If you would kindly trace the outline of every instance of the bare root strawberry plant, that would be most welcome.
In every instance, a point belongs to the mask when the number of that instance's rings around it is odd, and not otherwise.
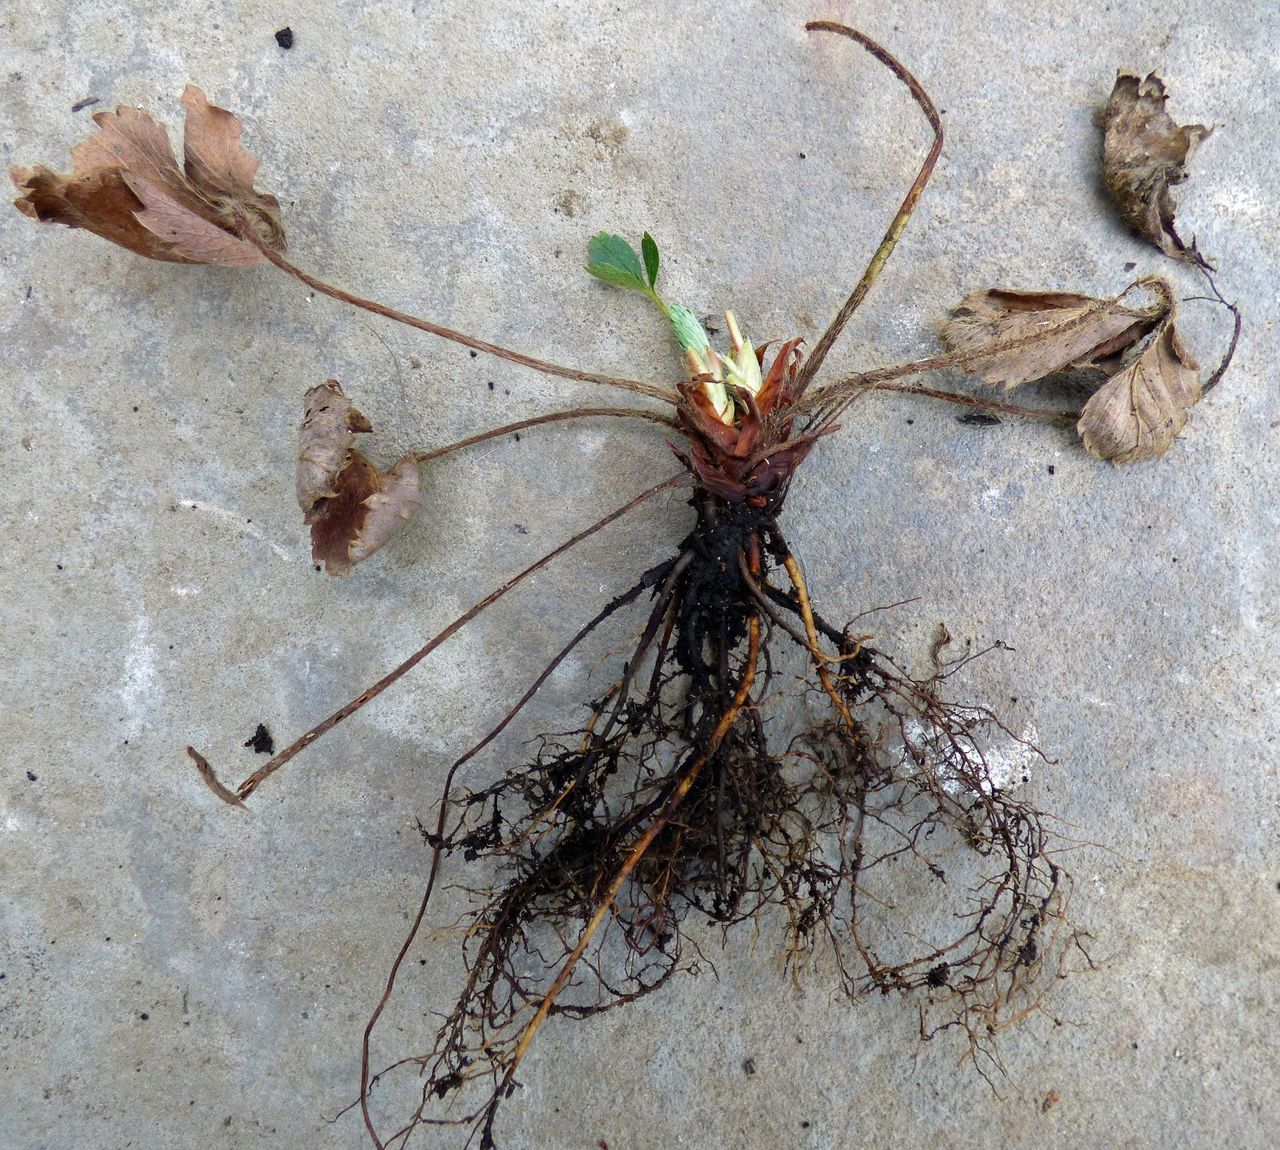
[[[578,407],[509,424],[433,451],[408,454],[384,470],[355,447],[371,426],[335,379],[306,390],[295,485],[317,561],[341,575],[388,543],[420,507],[419,466],[437,456],[542,423],[573,419],[647,420],[667,429],[679,469],[497,587],[400,665],[231,788],[197,750],[188,749],[206,783],[228,803],[244,804],[263,782],[314,741],[368,703],[528,576],[662,491],[687,491],[692,523],[669,555],[582,624],[500,721],[450,766],[424,839],[431,854],[423,897],[365,1033],[358,1100],[373,1145],[403,1147],[423,1124],[457,1125],[487,1148],[534,1039],[549,1019],[587,1018],[655,993],[699,952],[695,933],[713,923],[731,942],[748,923],[781,935],[786,964],[795,972],[821,949],[850,999],[875,989],[916,1003],[924,1037],[955,1031],[982,1074],[998,1070],[997,1031],[1034,1010],[1069,959],[1089,960],[1066,911],[1071,885],[1047,817],[1011,788],[993,765],[1011,744],[1038,754],[987,705],[956,701],[951,680],[976,654],[954,654],[944,631],[925,670],[910,671],[878,646],[865,618],[832,620],[812,599],[784,526],[787,494],[795,473],[868,392],[890,390],[999,416],[1071,422],[1088,452],[1124,464],[1165,454],[1202,393],[1221,378],[1231,353],[1205,381],[1179,335],[1173,286],[1152,274],[1101,300],[1065,291],[974,290],[943,326],[944,353],[841,377],[822,377],[824,360],[883,270],[932,174],[942,148],[941,119],[924,87],[886,49],[853,28],[818,20],[808,30],[855,40],[909,90],[933,140],[880,245],[843,305],[807,355],[799,338],[757,346],[726,311],[727,348],[719,351],[693,311],[660,295],[661,253],[647,232],[638,249],[611,233],[590,240],[587,271],[605,283],[644,294],[668,322],[685,358],[686,378],[657,384],[551,364],[356,296],[306,273],[287,259],[278,201],[254,186],[258,164],[239,144],[240,122],[189,85],[181,165],[162,126],[135,108],[97,114],[98,132],[72,150],[73,173],[15,168],[19,209],[31,217],[89,230],[149,258],[197,264],[270,265],[335,299],[540,372],[627,392],[628,405]],[[1205,130],[1178,128],[1167,115],[1158,79],[1122,76],[1107,112],[1105,179],[1125,218],[1171,256],[1200,266],[1220,303],[1207,260],[1176,234],[1170,189]],[[468,862],[483,858],[496,866],[497,882],[477,891],[461,934],[467,975],[432,1039],[387,1065],[372,1054],[374,1032],[441,882],[468,884]],[[527,759],[501,762],[481,783],[467,774],[564,660],[597,631],[639,613],[639,638],[574,729],[541,735]],[[927,375],[954,368],[1008,390],[1066,372],[1094,381],[1084,408],[1066,412],[930,385]],[[420,1104],[388,1127],[374,1119],[371,1090],[392,1073],[421,1077]],[[925,886],[951,913],[924,913],[892,891]],[[795,724],[797,692],[809,717]]]

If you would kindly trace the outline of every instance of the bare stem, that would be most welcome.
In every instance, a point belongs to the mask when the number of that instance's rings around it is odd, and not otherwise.
[[[389,673],[301,736],[242,782],[235,793],[242,800],[248,798],[264,780],[337,725],[358,711],[405,675],[439,646],[487,608],[524,580],[599,530],[621,518],[652,497],[686,481],[688,476],[682,472],[647,490],[546,554],[470,608]],[[223,791],[207,759],[189,746],[187,750],[207,784],[222,796]]]
[[[326,282],[300,269],[277,252],[265,246],[247,225],[240,228],[243,238],[253,241],[268,261],[312,289],[333,299],[496,357],[525,366],[542,373],[576,381],[600,384],[641,394],[675,405],[678,401],[678,394],[673,388],[625,378],[578,370],[520,353],[353,294]]]
[[[1077,420],[1080,414],[1079,410],[1054,410],[1035,408],[1001,402],[963,393],[933,388],[922,385],[900,382],[886,382],[874,386],[873,390],[893,391],[924,396],[971,408],[995,413],[1056,422]]]
[[[631,417],[659,424],[676,430],[679,426],[674,420],[663,414],[636,408],[578,408],[534,417],[497,427],[434,449],[415,453],[414,458],[420,464],[434,460],[458,450],[466,448],[535,426],[580,418],[603,417]]]
[[[1219,290],[1212,270],[1206,266],[1198,267],[1213,293],[1212,297],[1188,297],[1187,302],[1193,299],[1202,299],[1217,303],[1228,310],[1233,315],[1234,321],[1233,333],[1227,350],[1217,367],[1202,386],[1202,395],[1207,395],[1222,379],[1234,357],[1238,344],[1242,327],[1242,315],[1237,305],[1226,300]]]
[[[855,374],[825,385],[797,405],[801,413],[812,414],[812,426],[827,426],[856,398],[873,390],[890,390],[923,395],[967,406],[1033,418],[1056,420],[1073,420],[1079,417],[1079,411],[1054,411],[1025,407],[900,381],[909,376],[955,367],[962,368],[976,358],[973,352],[946,353],[897,365]],[[1011,350],[1037,342],[1045,337],[1041,333],[1000,344],[999,351]]]
[[[943,129],[937,109],[920,83],[895,57],[868,36],[848,26],[830,21],[814,21],[806,24],[806,30],[831,32],[854,40],[891,71],[908,89],[925,116],[934,134],[932,146],[882,240],[852,292],[819,340],[809,358],[801,367],[795,389],[797,395],[803,394],[850,318],[861,304],[886,264],[921,196],[940,155],[943,143]]]

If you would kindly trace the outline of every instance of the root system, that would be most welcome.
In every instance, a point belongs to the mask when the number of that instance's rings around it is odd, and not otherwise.
[[[726,942],[744,922],[783,932],[786,964],[796,974],[817,951],[828,951],[850,998],[872,989],[913,995],[921,1005],[922,1034],[958,1028],[983,1074],[998,1064],[992,1040],[1000,1026],[1039,1005],[1042,967],[1059,963],[1073,934],[1063,916],[1071,881],[1052,855],[1044,816],[1002,788],[989,763],[988,748],[1020,739],[989,709],[947,701],[947,681],[972,655],[949,661],[940,639],[929,676],[915,679],[848,626],[836,627],[813,609],[799,563],[778,524],[790,472],[776,460],[729,477],[726,459],[691,427],[695,525],[671,558],[650,570],[578,632],[495,729],[453,765],[435,828],[423,831],[435,854],[424,912],[444,856],[495,863],[502,880],[479,893],[463,929],[467,979],[427,1052],[395,1065],[423,1075],[421,1102],[411,1121],[383,1144],[400,1146],[420,1122],[473,1126],[482,1147],[495,1146],[494,1121],[534,1035],[551,1015],[586,1018],[650,994],[699,955],[696,933],[709,924],[724,928]],[[540,738],[531,760],[499,768],[495,782],[453,793],[459,771],[507,725],[560,662],[601,625],[639,602],[647,609],[638,639],[618,678],[594,699],[581,729]],[[785,413],[798,373],[786,347],[775,362],[776,410]],[[793,438],[786,418],[771,434],[799,463],[817,431]],[[783,712],[797,688],[809,717],[796,731]],[[366,1043],[365,1098],[373,1082]]]

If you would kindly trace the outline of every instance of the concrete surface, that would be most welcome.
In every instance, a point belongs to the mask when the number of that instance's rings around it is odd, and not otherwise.
[[[912,1010],[888,999],[846,1005],[821,965],[797,992],[777,972],[772,938],[735,935],[710,972],[614,1017],[545,1031],[502,1125],[510,1147],[1267,1147],[1280,1123],[1277,1077],[1280,526],[1276,186],[1280,10],[1274,3],[662,4],[228,4],[11,3],[0,9],[0,133],[4,163],[64,164],[94,110],[70,111],[81,98],[146,106],[172,122],[187,79],[242,115],[300,264],[358,290],[533,353],[659,381],[678,363],[644,302],[598,286],[580,270],[586,238],[599,229],[659,236],[670,294],[705,312],[733,305],[751,333],[815,337],[870,253],[922,153],[926,133],[901,89],[855,46],[805,36],[805,17],[842,16],[880,38],[919,74],[946,113],[948,146],[908,236],[829,368],[874,365],[933,350],[937,320],[969,289],[992,284],[1111,293],[1150,269],[1199,295],[1197,280],[1118,227],[1097,192],[1095,113],[1118,67],[1163,69],[1179,118],[1220,122],[1181,194],[1183,232],[1196,234],[1248,318],[1237,364],[1163,462],[1122,471],[1095,462],[1050,426],[961,426],[952,411],[893,397],[869,400],[809,462],[790,500],[790,528],[830,616],[919,596],[878,623],[881,644],[919,657],[940,619],[959,637],[1017,647],[974,668],[969,687],[1035,728],[1052,759],[1027,786],[1077,840],[1075,917],[1092,932],[1100,969],[1057,986],[1049,1010],[1006,1035],[997,1097],[943,1040],[920,1048]],[[583,617],[679,539],[689,512],[675,496],[593,541],[477,622],[389,695],[262,789],[249,816],[223,807],[199,784],[181,749],[194,741],[235,780],[256,761],[242,745],[260,721],[285,741],[382,673],[490,586],[671,469],[661,437],[648,427],[564,426],[471,453],[429,471],[424,519],[346,582],[315,574],[292,495],[293,438],[303,389],[335,374],[376,426],[379,459],[602,392],[532,375],[310,296],[268,268],[238,272],[163,265],[0,211],[0,362],[5,386],[3,568],[0,1145],[22,1149],[361,1147],[353,1115],[360,1033],[421,884],[426,854],[413,821],[430,813],[443,768]],[[409,1053],[458,973],[453,940],[424,943],[384,1050]],[[590,688],[587,658],[559,674],[520,734],[561,725]],[[1222,344],[1222,317],[1188,304],[1191,339],[1207,361]],[[460,1146],[455,1132],[420,1137],[420,1146]],[[287,53],[272,34],[288,23],[297,40]]]

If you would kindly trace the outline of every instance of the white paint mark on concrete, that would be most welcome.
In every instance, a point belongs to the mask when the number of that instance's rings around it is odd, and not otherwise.
[[[1017,741],[1006,737],[1004,742],[986,748],[986,758],[988,773],[994,787],[1005,791],[1014,789],[1029,780],[1032,767],[1040,757],[1034,747],[1040,735],[1034,724],[1028,723],[1023,728]]]
[[[594,457],[599,455],[608,447],[616,442],[616,436],[602,429],[592,428],[580,430],[577,439],[577,446],[580,453],[587,456]]]
[[[999,509],[1005,498],[1005,491],[998,487],[989,487],[979,496],[979,506],[984,513],[991,513]]]
[[[907,721],[905,732],[908,741],[927,755],[940,785],[951,794],[960,794],[973,789],[970,779],[974,768],[986,774],[980,785],[986,793],[1012,791],[1030,779],[1033,766],[1040,756],[1035,747],[1039,734],[1034,724],[1027,723],[1016,740],[998,731],[996,740],[979,744],[963,735],[949,737],[936,728],[928,727],[917,718]],[[960,770],[962,756],[966,763],[962,774]]]
[[[170,593],[179,597],[189,597],[201,594],[201,588],[197,586],[184,586],[174,585],[169,588]]]
[[[242,516],[232,511],[199,500],[189,499],[180,501],[178,505],[207,513],[225,522],[242,533],[265,544],[280,558],[291,563],[296,559],[287,550],[266,537]]]
[[[144,614],[135,619],[133,636],[126,654],[122,677],[118,690],[131,718],[156,701],[158,690],[156,684],[157,669],[155,648],[151,640],[151,625],[148,616]]]
[[[1209,207],[1216,218],[1245,219],[1259,223],[1271,220],[1274,214],[1274,203],[1258,189],[1245,189],[1233,188],[1221,190],[1209,197]]]
[[[1273,596],[1267,593],[1270,569],[1264,556],[1268,555],[1268,548],[1263,542],[1274,538],[1275,528],[1280,522],[1280,517],[1271,514],[1262,524],[1256,523],[1248,516],[1243,517],[1234,544],[1235,569],[1237,574],[1239,594],[1238,614],[1240,625],[1249,632],[1256,633],[1273,619]]]

